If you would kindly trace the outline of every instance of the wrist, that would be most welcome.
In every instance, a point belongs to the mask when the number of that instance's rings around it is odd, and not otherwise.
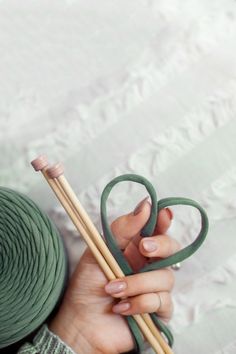
[[[49,330],[59,337],[63,342],[67,345],[77,354],[102,354],[102,352],[96,348],[96,346],[93,341],[92,331],[91,334],[87,323],[74,312],[66,310],[62,308],[48,326]]]

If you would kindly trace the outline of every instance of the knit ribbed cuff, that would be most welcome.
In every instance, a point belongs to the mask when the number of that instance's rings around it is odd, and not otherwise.
[[[27,343],[17,352],[20,354],[38,354],[36,353],[50,354],[54,353],[55,354],[75,354],[75,352],[68,346],[57,336],[48,329],[47,325],[43,325],[39,331],[36,335],[33,340],[33,344]]]

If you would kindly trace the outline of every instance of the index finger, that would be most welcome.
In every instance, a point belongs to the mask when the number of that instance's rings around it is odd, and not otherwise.
[[[119,246],[123,251],[127,247],[131,240],[135,239],[135,236],[139,235],[141,230],[147,222],[150,215],[151,205],[147,200],[143,200],[140,205],[141,206],[138,213],[132,212],[128,214],[119,217],[114,221],[112,222],[111,226],[111,230],[115,237]]]
[[[147,254],[141,251],[143,251],[142,246],[140,250],[140,246],[146,238],[142,238],[139,233],[132,239],[126,247],[124,254],[132,268],[136,271],[141,268],[146,264],[147,260]],[[169,210],[165,209],[164,209],[160,211],[157,219],[157,223],[154,231],[154,235],[159,235],[158,238],[162,239],[161,235],[165,234],[165,233],[170,226],[173,215]],[[151,254],[151,257],[153,257],[153,254]],[[149,236],[148,239],[150,239]],[[153,239],[153,237],[150,238]]]
[[[160,210],[160,212],[158,214],[157,222],[155,227],[154,234],[165,234],[169,227],[173,218],[173,212],[168,208],[167,208]]]

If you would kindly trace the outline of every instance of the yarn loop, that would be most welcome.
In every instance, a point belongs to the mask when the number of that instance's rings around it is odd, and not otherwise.
[[[201,229],[195,240],[189,245],[169,257],[151,263],[139,270],[139,273],[160,269],[181,262],[192,255],[202,244],[206,237],[208,230],[208,218],[204,209],[195,201],[191,199],[179,197],[173,197],[157,200],[156,192],[152,184],[145,177],[135,174],[125,174],[115,178],[107,184],[103,191],[101,198],[101,218],[104,236],[108,246],[113,255],[119,264],[122,270],[125,275],[130,275],[134,273],[131,267],[116,242],[115,237],[112,232],[108,221],[106,203],[111,191],[115,185],[121,182],[128,181],[138,183],[144,186],[149,194],[152,202],[151,211],[149,219],[141,231],[141,237],[149,237],[153,234],[156,224],[159,211],[164,208],[176,205],[184,205],[194,207],[200,212],[201,222]],[[143,346],[143,338],[139,328],[132,316],[127,316],[126,318],[134,339],[136,347],[136,352],[141,353]],[[165,336],[170,346],[172,346],[174,338],[170,330],[159,318],[156,313],[149,314],[153,321],[158,328]]]

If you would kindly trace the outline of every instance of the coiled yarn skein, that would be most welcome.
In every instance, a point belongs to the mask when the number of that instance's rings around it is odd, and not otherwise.
[[[58,301],[63,291],[67,272],[67,259],[65,255],[64,246],[60,237],[55,227],[49,219],[46,214],[42,212],[34,202],[22,194],[6,188],[0,187],[0,349],[17,342],[26,336],[31,333],[43,323],[51,313]]]

